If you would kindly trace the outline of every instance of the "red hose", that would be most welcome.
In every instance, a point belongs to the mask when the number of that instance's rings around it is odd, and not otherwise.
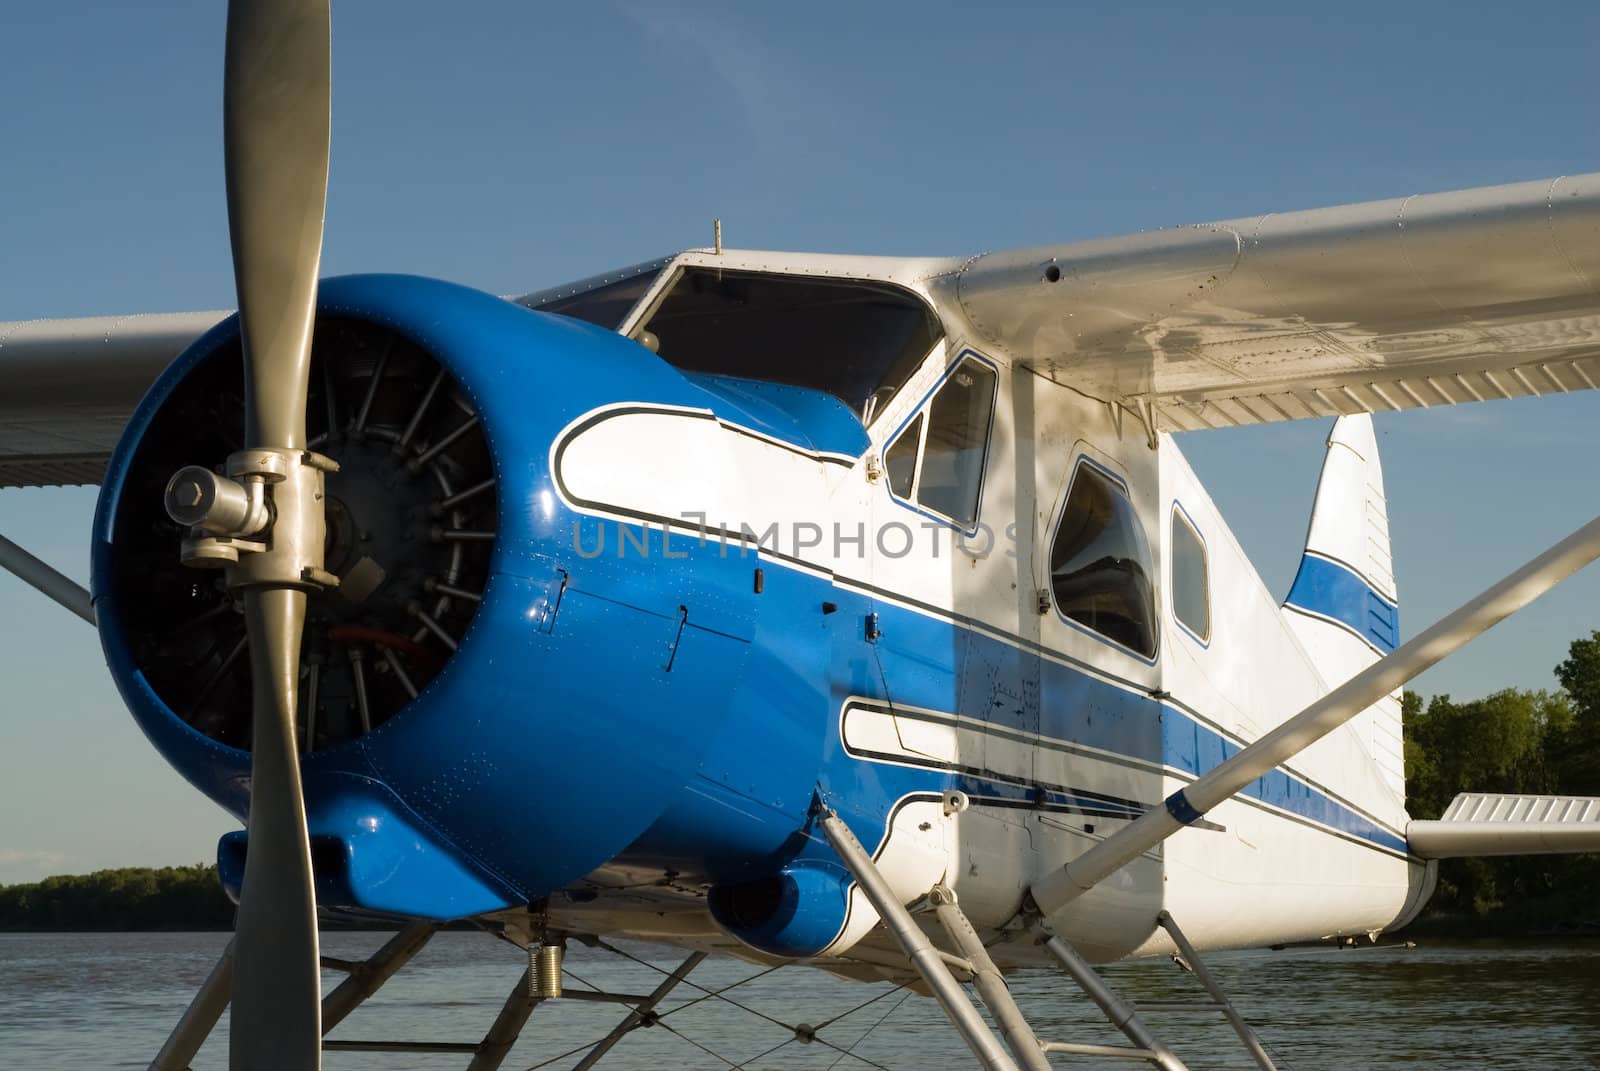
[[[407,636],[390,631],[361,625],[342,625],[330,628],[329,633],[333,640],[344,643],[367,642],[389,648],[436,667],[441,664],[440,655]]]

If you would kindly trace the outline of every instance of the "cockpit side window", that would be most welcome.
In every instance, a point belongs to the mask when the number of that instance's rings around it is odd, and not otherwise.
[[[1150,551],[1144,530],[1123,483],[1099,467],[1079,459],[1050,550],[1050,584],[1060,614],[1146,659],[1154,659],[1157,648],[1156,610]]]
[[[679,275],[635,337],[650,336],[661,357],[681,370],[774,382],[817,390],[839,398],[866,423],[905,382],[942,335],[941,325],[926,304],[908,290],[881,283],[693,267]]]
[[[994,401],[996,372],[970,357],[962,362],[935,395],[929,410],[928,431],[917,491],[919,503],[968,527],[976,521]]]
[[[907,426],[885,452],[885,466],[891,491],[896,496],[906,500],[911,497],[921,443],[921,435],[924,416],[919,413],[913,422]]]
[[[996,374],[993,368],[968,356],[955,367],[932,395],[931,403],[910,422],[888,446],[883,455],[891,493],[970,529],[977,519],[994,406]]]

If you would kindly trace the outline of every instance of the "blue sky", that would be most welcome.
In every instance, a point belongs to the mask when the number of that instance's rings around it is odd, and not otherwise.
[[[977,252],[1257,213],[1600,170],[1593,43],[1600,38],[1600,8],[1574,4],[1104,5],[789,4],[341,4],[334,5],[334,142],[323,272],[410,270],[502,292],[529,290],[708,241],[718,215],[730,246],[895,254]],[[61,3],[11,12],[0,50],[0,320],[228,306],[232,298],[220,155],[221,3]],[[158,760],[114,695],[92,630],[0,576],[0,883],[108,865],[205,861],[230,821]],[[1594,451],[1600,396],[1574,396],[1380,417],[1404,627],[1411,633],[1590,517],[1600,499]],[[1181,442],[1273,590],[1286,590],[1304,533],[1326,426],[1309,423],[1187,436]],[[1505,685],[1546,688],[1569,640],[1600,625],[1600,574],[1590,572],[1421,679],[1421,689],[1471,697]],[[93,489],[0,491],[0,530],[83,579]]]

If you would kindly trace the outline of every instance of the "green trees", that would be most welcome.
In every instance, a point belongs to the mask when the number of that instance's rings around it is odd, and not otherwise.
[[[1554,742],[1552,770],[1563,785],[1585,785],[1588,789],[1566,788],[1561,790],[1592,795],[1600,784],[1600,630],[1586,638],[1574,641],[1569,647],[1569,657],[1555,668],[1556,675],[1571,701],[1573,716]]]
[[[234,908],[222,890],[214,866],[195,866],[170,868],[130,868],[101,871],[86,875],[49,877],[38,883],[0,886],[0,930],[122,930],[231,928]]]
[[[1459,791],[1579,795],[1600,795],[1600,631],[1570,644],[1569,657],[1554,670],[1563,690],[1554,692],[1508,689],[1475,701],[1458,703],[1445,694],[1424,703],[1419,695],[1407,691],[1403,705],[1408,810],[1415,818],[1437,818]],[[1593,911],[1584,893],[1600,878],[1600,857],[1533,856],[1443,861],[1438,889],[1429,910],[1484,916],[1499,913],[1518,917],[1532,926],[1587,918]]]

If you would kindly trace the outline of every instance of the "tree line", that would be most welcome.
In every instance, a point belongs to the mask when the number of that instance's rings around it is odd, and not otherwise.
[[[1508,689],[1465,703],[1440,694],[1426,701],[1414,691],[1404,693],[1403,719],[1408,811],[1415,818],[1438,818],[1459,791],[1600,796],[1600,631],[1571,643],[1567,657],[1554,670],[1560,689],[1548,691]],[[198,866],[114,869],[84,875],[51,877],[37,883],[0,886],[0,930],[67,930],[230,929],[234,907],[221,889],[214,866]],[[1588,890],[1600,888],[1600,855],[1447,859],[1440,864],[1438,888],[1424,918],[1455,918],[1471,926],[1506,931],[1600,928],[1600,911]]]
[[[0,930],[96,930],[119,931],[167,929],[203,930],[233,928],[234,906],[223,891],[214,864],[175,867],[110,869],[84,875],[55,876],[36,883],[0,886]]]

